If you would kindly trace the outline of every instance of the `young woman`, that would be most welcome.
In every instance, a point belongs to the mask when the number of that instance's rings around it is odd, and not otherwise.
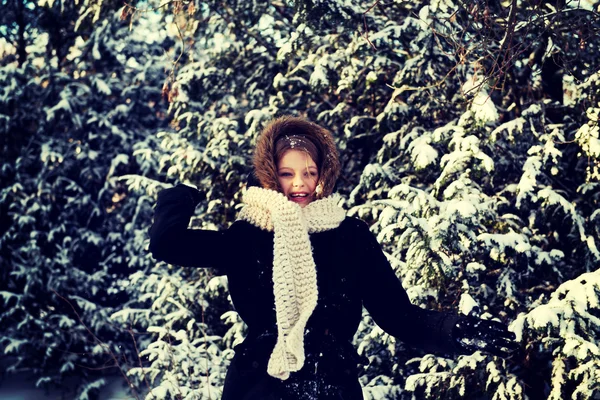
[[[282,117],[271,122],[258,137],[253,161],[255,182],[243,194],[244,206],[230,228],[222,232],[187,229],[189,220],[202,196],[196,189],[182,185],[160,191],[150,234],[150,250],[155,258],[173,264],[198,267],[215,267],[228,275],[229,289],[234,306],[249,328],[244,343],[237,346],[224,386],[223,400],[306,399],[363,399],[356,366],[360,359],[351,341],[360,323],[363,305],[382,329],[406,343],[432,352],[455,354],[482,350],[499,355],[506,355],[516,348],[511,335],[501,323],[421,309],[412,304],[368,226],[359,219],[346,216],[333,192],[340,170],[337,152],[331,132],[302,118]]]

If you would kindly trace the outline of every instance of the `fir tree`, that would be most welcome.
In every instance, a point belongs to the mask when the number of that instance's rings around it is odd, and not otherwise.
[[[107,347],[116,355],[121,345],[129,361],[120,363],[136,394],[148,391],[147,398],[218,398],[234,344],[241,342],[246,328],[228,302],[226,278],[211,270],[192,270],[154,262],[145,250],[156,192],[179,181],[196,185],[206,197],[196,210],[191,227],[224,230],[234,220],[256,136],[267,121],[280,114],[304,115],[332,130],[341,149],[344,173],[337,187],[351,213],[370,223],[413,302],[423,307],[501,319],[519,334],[526,356],[503,360],[481,353],[450,359],[408,348],[376,327],[366,312],[355,339],[358,350],[370,360],[360,377],[366,398],[592,398],[598,394],[598,281],[598,170],[600,162],[597,43],[590,39],[598,27],[597,4],[528,2],[462,4],[444,0],[404,3],[310,0],[288,5],[281,2],[171,2],[161,9],[122,8],[119,23],[113,4],[89,2],[67,9],[69,38],[62,45],[49,34],[31,34],[40,50],[45,40],[57,47],[54,52],[33,51],[23,59],[20,44],[3,60],[0,110],[3,165],[0,198],[2,265],[0,324],[2,345],[16,368],[35,369],[41,383],[72,373],[75,363],[94,367],[105,361]],[[90,393],[101,376],[87,371]],[[161,93],[168,101],[168,111],[161,102]],[[44,6],[57,13],[58,4]]]

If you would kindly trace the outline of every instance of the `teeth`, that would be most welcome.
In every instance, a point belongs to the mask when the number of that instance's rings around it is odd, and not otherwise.
[[[294,197],[305,197],[308,195],[306,194],[292,194],[289,196]]]

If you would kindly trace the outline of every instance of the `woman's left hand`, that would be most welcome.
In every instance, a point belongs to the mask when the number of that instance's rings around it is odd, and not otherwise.
[[[459,320],[453,328],[452,335],[459,346],[468,352],[481,351],[505,358],[514,354],[520,348],[519,343],[515,341],[516,337],[514,333],[509,331],[505,325],[499,322],[491,320],[485,320],[470,316],[461,316]]]

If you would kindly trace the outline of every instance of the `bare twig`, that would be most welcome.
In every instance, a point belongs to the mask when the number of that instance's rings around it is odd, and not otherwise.
[[[512,39],[515,31],[517,10],[517,0],[512,0],[511,7],[508,19],[507,29],[503,38],[501,41],[501,46],[498,53],[495,63],[496,66],[500,63],[498,61],[502,56],[502,61],[498,70],[501,76],[503,73],[503,68],[506,64],[506,59],[511,50]],[[492,75],[495,71],[495,66],[491,71]]]
[[[128,331],[131,336],[134,345],[135,351],[138,357],[139,366],[141,370],[144,381],[145,384],[148,390],[148,393],[151,394],[151,390],[150,385],[147,379],[146,373],[144,372],[144,368],[142,362],[139,351],[137,347],[137,343],[135,338],[134,335],[134,331],[130,328],[129,327]]]
[[[363,17],[365,33],[365,38],[366,40],[375,51],[377,51],[377,49],[373,43],[370,40],[368,36],[369,32],[367,23],[366,18],[367,13],[368,13],[376,6],[377,6],[380,1],[381,0],[376,0],[376,2],[372,5],[363,13]]]
[[[80,323],[94,340],[97,344],[104,348],[106,352],[110,355],[115,365],[104,367],[106,368],[110,368],[114,367],[118,368],[121,374],[127,383],[134,396],[136,400],[140,400],[135,390],[133,385],[120,365],[117,357],[112,350],[91,331],[83,321],[79,314],[76,310],[72,303],[53,289],[52,290],[53,293],[67,304],[68,304],[73,311]]]
[[[124,1],[124,8],[126,7],[134,12],[138,12],[143,13],[156,11],[172,3],[177,3],[182,1],[180,0],[170,0],[163,3],[156,7],[150,7],[142,9],[134,6],[129,3]]]

